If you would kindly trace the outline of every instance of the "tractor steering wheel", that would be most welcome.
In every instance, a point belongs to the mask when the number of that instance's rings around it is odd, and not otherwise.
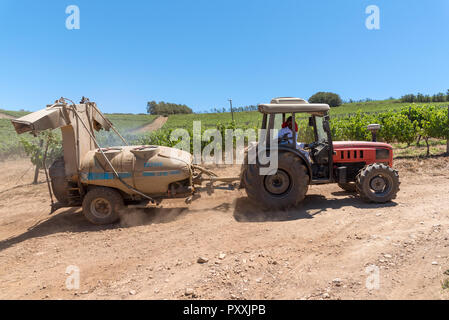
[[[317,142],[313,142],[309,144],[307,144],[305,145],[305,149],[315,149],[322,144],[324,143],[318,141]]]

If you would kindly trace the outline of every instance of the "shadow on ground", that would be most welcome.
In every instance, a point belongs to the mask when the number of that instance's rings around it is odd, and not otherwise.
[[[311,219],[316,215],[326,211],[329,209],[339,209],[343,207],[352,207],[360,209],[367,209],[393,207],[398,203],[392,202],[382,204],[366,203],[362,201],[354,194],[343,191],[331,193],[340,196],[345,195],[345,198],[327,198],[322,195],[307,195],[304,201],[298,206],[289,210],[277,211],[271,211],[254,204],[245,197],[239,198],[236,201],[234,216],[235,220],[239,222],[243,222],[290,221],[304,219]]]
[[[102,226],[94,225],[87,221],[79,208],[72,208],[63,210],[47,219],[39,221],[35,224],[27,229],[27,231],[19,235],[0,241],[0,252],[10,247],[33,238],[37,238],[60,233],[69,233],[92,232],[113,229],[135,227],[145,225],[163,223],[168,223],[175,220],[188,213],[187,208],[181,207],[179,208],[159,208],[137,209],[130,210],[121,215],[120,222],[114,224]]]
[[[168,223],[177,220],[186,215],[205,210],[190,210],[186,207],[178,207],[176,208],[158,208],[136,209],[128,209],[120,216],[120,222],[114,224],[102,226],[96,226],[87,221],[79,208],[72,208],[63,210],[47,219],[39,221],[25,232],[19,235],[0,241],[0,252],[12,246],[30,239],[48,236],[53,234],[64,233],[92,232],[113,229],[134,227],[153,224]],[[343,207],[352,207],[364,209],[368,209],[390,207],[397,206],[395,202],[383,204],[371,204],[362,202],[356,195],[342,191],[332,193],[337,196],[348,195],[344,198],[336,198],[328,199],[321,195],[308,195],[302,203],[297,207],[290,210],[278,211],[270,211],[254,204],[245,197],[236,198],[233,215],[235,220],[239,222],[243,222],[290,221],[302,219],[311,219],[316,215],[331,209],[339,209]],[[234,206],[232,202],[225,202],[211,209],[212,211],[221,212],[231,212]]]

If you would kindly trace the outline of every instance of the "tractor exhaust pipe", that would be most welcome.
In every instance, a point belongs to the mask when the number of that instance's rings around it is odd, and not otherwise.
[[[372,138],[372,142],[377,142],[377,132],[381,129],[381,125],[377,124],[371,124],[367,126],[367,128],[370,132],[371,130]]]

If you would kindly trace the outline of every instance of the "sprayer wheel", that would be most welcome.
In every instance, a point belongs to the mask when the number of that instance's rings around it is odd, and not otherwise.
[[[94,224],[101,225],[110,224],[116,222],[119,218],[119,214],[124,208],[124,202],[120,193],[112,188],[102,187],[97,187],[88,191],[83,201],[83,213],[87,220]]]

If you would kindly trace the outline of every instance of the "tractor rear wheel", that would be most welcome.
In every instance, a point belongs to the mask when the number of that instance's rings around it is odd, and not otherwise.
[[[356,192],[356,186],[355,182],[351,182],[347,183],[338,183],[338,186],[342,189],[348,192]]]
[[[119,218],[119,214],[124,208],[124,202],[120,193],[112,188],[102,187],[96,187],[89,191],[84,198],[82,206],[83,208],[83,213],[87,220],[94,224],[101,225],[110,224],[116,222]]]
[[[308,190],[309,177],[307,169],[303,162],[303,160],[294,154],[289,152],[279,153],[278,168],[276,173],[268,176],[260,175],[260,164],[250,164],[245,166],[242,175],[244,185],[249,199],[255,203],[260,205],[268,209],[285,209],[296,206],[303,201]]]
[[[400,185],[398,172],[386,165],[382,164],[371,164],[362,169],[357,176],[356,181],[356,189],[362,199],[366,202],[386,203],[396,198],[396,195],[399,190],[399,185]]]

